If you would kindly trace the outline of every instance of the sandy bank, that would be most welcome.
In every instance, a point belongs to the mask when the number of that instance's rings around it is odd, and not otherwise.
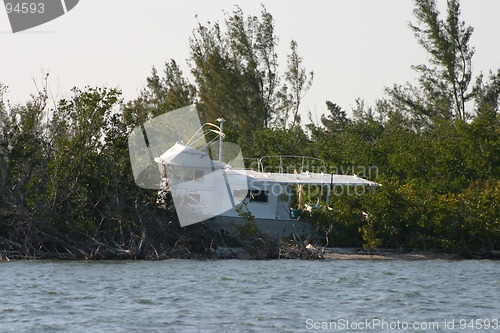
[[[404,252],[391,249],[378,249],[372,253],[359,248],[325,248],[324,257],[326,259],[341,260],[429,260],[433,259],[456,260],[464,259],[462,256],[455,254],[438,253],[427,251]]]

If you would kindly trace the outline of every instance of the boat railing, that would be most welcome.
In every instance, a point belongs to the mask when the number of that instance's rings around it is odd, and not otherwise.
[[[204,142],[204,146],[199,150],[202,150],[209,146],[213,143],[220,140],[220,138],[224,138],[225,134],[222,131],[220,127],[212,123],[204,123],[191,137],[186,144],[186,146],[193,146],[200,141]],[[211,134],[217,135],[209,141],[205,142],[207,138]]]
[[[259,159],[257,158],[242,158],[244,166],[244,168],[242,169],[249,170],[258,171]]]
[[[294,172],[298,173],[311,172],[325,172],[327,169],[325,161],[319,158],[309,156],[295,155],[268,155],[257,159],[257,172],[269,172],[273,170],[276,170],[270,162],[278,162],[277,173],[290,173]],[[299,161],[299,165],[291,164],[289,163],[297,163],[294,161]],[[266,160],[269,162],[267,165],[263,165]]]

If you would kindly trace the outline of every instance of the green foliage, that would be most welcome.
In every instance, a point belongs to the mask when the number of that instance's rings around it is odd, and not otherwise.
[[[190,40],[191,57],[190,62],[191,70],[196,82],[198,102],[198,107],[204,121],[210,121],[222,117],[227,120],[228,132],[232,133],[238,143],[248,142],[251,146],[254,137],[253,133],[263,128],[277,127],[284,128],[288,126],[292,128],[299,123],[300,102],[311,86],[313,74],[305,70],[302,59],[298,53],[298,45],[296,41],[291,41],[287,67],[282,79],[279,75],[277,47],[279,38],[275,35],[275,24],[272,16],[263,6],[259,16],[246,16],[237,5],[231,14],[227,13],[223,23],[199,23]]]
[[[302,128],[296,127],[292,129],[276,128],[263,128],[252,133],[253,139],[253,144],[251,145],[241,141],[240,145],[245,156],[260,157],[274,155],[310,155],[311,144],[310,140]]]
[[[280,102],[279,113],[277,116],[277,123],[282,127],[286,127],[291,117],[291,121],[289,127],[292,128],[299,124],[301,119],[299,114],[301,101],[312,85],[314,76],[313,70],[306,74],[306,70],[303,66],[303,60],[298,53],[298,45],[296,41],[292,39],[290,46],[291,54],[287,56],[287,70],[285,74],[285,79],[286,83],[282,87],[278,95]]]
[[[373,252],[382,245],[382,241],[379,237],[378,239],[372,222],[368,222],[362,226],[359,229],[362,235],[363,241],[363,248],[368,251]]]
[[[473,92],[470,86],[472,78],[472,58],[475,52],[474,48],[470,46],[470,39],[474,28],[465,25],[460,19],[461,10],[458,0],[447,1],[447,15],[445,20],[440,19],[440,15],[435,0],[415,0],[414,15],[418,23],[410,25],[418,41],[428,53],[430,65],[424,64],[412,67],[420,74],[418,88],[408,83],[404,86],[396,85],[387,91],[392,98],[396,106],[407,113],[421,124],[434,119],[449,119],[467,120],[469,116],[466,109],[466,103],[473,99]]]
[[[172,59],[166,63],[163,72],[164,76],[160,77],[157,70],[153,67],[150,77],[147,78],[147,85],[141,92],[139,97],[135,100],[129,102],[122,106],[124,116],[126,123],[132,126],[138,126],[150,119],[166,112],[189,105],[193,104],[195,100],[196,89],[184,76],[176,61]]]
[[[87,248],[80,248],[78,244],[128,244],[136,243],[143,232],[142,218],[148,216],[147,205],[154,201],[154,194],[142,192],[135,186],[132,176],[127,147],[128,126],[118,108],[121,93],[115,89],[86,87],[82,90],[75,87],[72,98],[60,100],[53,109],[47,107],[46,88],[25,105],[1,106],[2,120],[0,131],[0,162],[2,166],[0,182],[0,236],[21,246],[15,250],[31,257],[51,253],[63,252],[72,257],[84,254],[92,256]]]
[[[256,129],[267,126],[271,120],[275,103],[275,92],[278,85],[277,66],[277,56],[275,49],[277,42],[277,38],[274,34],[274,22],[272,17],[263,7],[260,18],[250,15],[246,18],[240,7],[236,7],[231,15],[227,14],[223,27],[219,23],[203,25],[199,23],[190,40],[191,58],[191,68],[197,84],[199,101],[198,107],[202,113],[204,120],[208,122],[223,116],[228,122],[228,126],[237,126],[238,132],[242,132],[246,136],[251,136],[251,132]]]
[[[329,208],[315,209],[312,211],[310,219],[317,225],[319,235],[325,238],[325,246],[342,247],[362,246],[363,240],[359,231],[365,223],[365,219],[363,213],[362,208],[359,201],[359,197],[346,195],[334,196]]]
[[[375,240],[383,247],[399,248],[403,249],[422,248],[426,249],[434,247],[429,238],[430,234],[434,229],[428,226],[432,221],[432,215],[429,210],[429,206],[435,199],[435,195],[427,188],[425,183],[421,183],[417,181],[405,184],[395,179],[384,179],[383,187],[377,191],[377,193],[371,196],[367,196],[363,198],[365,208],[368,213],[367,217],[368,227],[363,231],[365,240],[369,240],[367,246],[371,248]]]
[[[487,254],[498,248],[500,240],[500,221],[499,217],[500,209],[500,184],[499,180],[478,180],[471,183],[471,185],[458,194],[449,194],[441,196],[437,204],[436,220],[439,230],[447,237],[440,236],[441,246],[470,255],[479,254]]]
[[[338,105],[329,101],[326,101],[327,109],[330,112],[328,116],[321,115],[321,122],[327,132],[331,133],[334,132],[339,132],[343,130],[350,122],[345,111]]]

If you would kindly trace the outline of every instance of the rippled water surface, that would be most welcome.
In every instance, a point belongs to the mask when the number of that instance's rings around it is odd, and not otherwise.
[[[439,324],[439,331],[444,331],[445,324],[454,325],[454,331],[486,331],[472,328],[461,330],[460,325],[479,318],[472,325],[492,320],[489,331],[495,332],[494,320],[500,318],[500,261],[449,261],[439,260],[417,261],[355,261],[311,261],[289,260],[262,261],[218,260],[214,261],[168,260],[161,261],[86,262],[24,261],[0,262],[0,332],[282,332],[331,331],[339,332],[392,331],[398,321],[409,326],[405,332],[430,332],[430,322]],[[374,327],[369,324],[388,325]]]

